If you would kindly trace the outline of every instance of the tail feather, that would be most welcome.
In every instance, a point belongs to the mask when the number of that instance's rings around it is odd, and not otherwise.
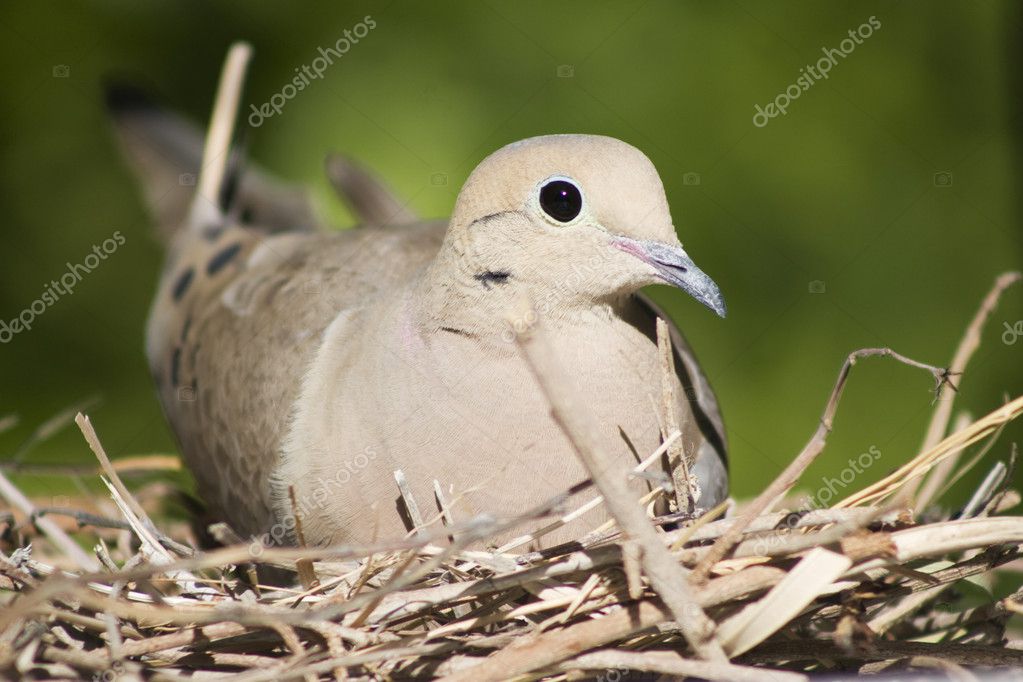
[[[124,84],[115,83],[106,87],[106,107],[113,121],[117,138],[125,158],[140,184],[145,202],[156,224],[159,237],[165,244],[170,242],[175,232],[184,224],[191,205],[202,157],[202,136],[198,128],[182,118],[161,108],[140,90]]]
[[[138,89],[128,85],[116,83],[106,87],[106,102],[123,155],[140,184],[146,204],[154,220],[161,243],[169,244],[175,235],[188,221],[202,165],[204,135],[201,129],[183,117],[162,108]],[[243,224],[257,225],[268,231],[319,229],[320,223],[307,192],[302,188],[284,183],[246,161],[240,145],[235,145],[218,195],[218,210]]]
[[[198,236],[220,230],[228,223],[244,227],[256,227],[260,233],[319,230],[323,227],[306,189],[283,182],[245,161],[242,144],[231,143],[249,49],[244,43],[233,45],[226,61],[209,129],[205,133],[190,121],[159,106],[139,89],[115,81],[106,87],[106,104],[125,158],[136,175],[157,228],[159,239],[168,246],[185,227]],[[334,153],[326,161],[326,174],[337,193],[363,224],[379,226],[411,224],[419,219],[378,177],[348,158]]]
[[[328,155],[325,165],[327,176],[338,195],[361,221],[368,225],[384,226],[410,224],[420,220],[386,185],[373,174],[348,157],[336,153]]]

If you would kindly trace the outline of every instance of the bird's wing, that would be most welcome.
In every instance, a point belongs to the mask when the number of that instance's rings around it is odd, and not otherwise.
[[[269,482],[304,376],[329,324],[338,316],[401,288],[434,256],[442,240],[445,223],[421,223],[400,230],[384,228],[261,236],[247,228],[227,227],[211,250],[187,247],[165,273],[149,319],[147,353],[164,410],[180,442],[181,451],[197,479],[203,498],[240,533],[262,533],[270,521]],[[229,261],[211,269],[219,254],[230,253],[236,243],[241,246]]]

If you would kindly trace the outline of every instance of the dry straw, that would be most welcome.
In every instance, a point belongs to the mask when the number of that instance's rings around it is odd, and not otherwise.
[[[12,676],[174,679],[211,679],[232,674],[244,680],[441,678],[446,680],[563,679],[636,671],[719,680],[804,680],[811,673],[936,667],[958,679],[971,679],[970,668],[1023,666],[1020,642],[1007,642],[1007,621],[1023,610],[1023,589],[1001,600],[988,596],[957,610],[949,607],[950,595],[972,583],[991,585],[997,573],[1019,582],[1023,517],[1001,515],[1021,500],[1010,486],[1014,456],[994,465],[969,502],[955,515],[920,506],[918,493],[940,503],[941,488],[980,458],[959,465],[958,456],[974,447],[985,453],[1002,427],[1023,412],[1023,396],[976,420],[960,420],[948,435],[954,391],[1000,293],[1020,275],[1001,276],[965,336],[950,372],[918,363],[886,349],[867,349],[848,356],[815,434],[789,467],[755,499],[725,519],[652,518],[650,503],[663,489],[636,500],[624,484],[628,473],[607,466],[585,409],[547,350],[541,324],[524,332],[518,342],[558,420],[591,473],[594,504],[606,504],[618,525],[595,529],[574,543],[538,552],[528,546],[578,513],[558,499],[513,519],[455,519],[439,488],[434,519],[420,500],[417,531],[404,540],[372,547],[266,548],[255,559],[248,543],[202,550],[183,523],[151,517],[151,508],[129,490],[86,416],[75,419],[99,462],[106,495],[81,499],[79,509],[58,511],[74,520],[75,526],[54,521],[0,473],[0,493],[14,510],[7,519],[7,552],[0,556],[0,670]],[[771,511],[825,446],[851,366],[869,355],[890,357],[931,373],[939,384],[936,414],[918,455],[891,474],[828,509]],[[524,525],[542,528],[500,548],[485,551],[488,536]],[[287,580],[274,586],[254,584],[255,568],[272,567]],[[660,459],[678,439],[674,430],[637,471]],[[164,457],[147,461],[158,469],[177,468]]]
[[[1012,272],[999,278],[967,330],[948,370],[924,364],[885,348],[863,349],[847,356],[814,435],[777,479],[730,517],[722,518],[723,506],[695,519],[677,425],[670,420],[672,355],[665,327],[658,325],[662,362],[662,446],[630,473],[637,474],[665,457],[673,464],[673,484],[636,499],[594,434],[593,418],[549,351],[541,322],[518,336],[518,346],[592,480],[516,518],[458,519],[435,484],[437,511],[413,496],[402,472],[395,472],[396,488],[416,526],[407,539],[371,546],[269,548],[243,541],[223,524],[204,529],[224,547],[202,546],[186,524],[156,514],[168,485],[152,484],[132,492],[119,476],[126,468],[179,469],[176,458],[158,457],[111,463],[87,416],[75,420],[99,461],[104,493],[84,496],[72,508],[40,509],[0,471],[0,496],[6,501],[0,557],[0,677],[191,680],[374,679],[513,680],[619,679],[627,671],[716,680],[801,680],[820,672],[936,668],[955,679],[975,679],[969,668],[1023,667],[1023,643],[1008,641],[1007,621],[1023,611],[1023,588],[1000,600],[987,590],[1001,573],[1020,584],[1023,517],[1003,514],[1020,504],[1020,494],[1010,487],[1016,454],[994,464],[967,504],[953,514],[940,505],[949,486],[990,451],[1003,426],[1023,413],[1022,396],[975,420],[961,416],[950,430],[954,393],[1002,292],[1021,277]],[[777,510],[811,462],[824,450],[852,366],[868,357],[888,357],[933,375],[938,403],[919,452],[903,467],[828,509]],[[236,45],[228,58],[194,212],[220,184],[248,48]],[[528,552],[545,534],[601,504],[615,520],[564,546]],[[653,517],[654,502],[667,495],[680,511],[668,517]],[[582,509],[565,509],[569,493],[590,489],[593,497]],[[487,540],[518,528],[523,535],[499,548]],[[959,591],[968,591],[973,601],[960,609],[949,606]],[[257,575],[272,575],[275,585],[258,584]],[[14,421],[0,417],[0,432]]]

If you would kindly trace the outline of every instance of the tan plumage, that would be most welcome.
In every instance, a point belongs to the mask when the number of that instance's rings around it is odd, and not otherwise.
[[[484,160],[465,183],[450,221],[419,222],[370,175],[338,157],[329,172],[350,205],[372,225],[340,233],[307,229],[304,207],[294,231],[288,229],[287,211],[260,210],[272,221],[256,222],[251,204],[269,196],[294,197],[262,174],[241,173],[238,187],[251,188],[256,179],[274,191],[238,193],[217,224],[188,225],[175,235],[148,325],[147,352],[165,411],[210,511],[247,536],[293,528],[291,514],[298,512],[307,543],[327,543],[401,537],[407,530],[392,472],[402,468],[421,507],[433,502],[433,479],[439,480],[461,521],[485,512],[506,517],[548,499],[584,479],[584,472],[515,348],[505,317],[523,294],[534,302],[562,364],[583,388],[611,451],[619,454],[623,470],[659,446],[660,373],[654,336],[655,310],[637,290],[668,279],[723,314],[717,288],[681,252],[658,175],[645,155],[619,140],[597,136],[565,135],[534,138],[507,146]],[[705,508],[727,496],[723,430],[715,399],[681,334],[673,328],[679,376],[676,408],[687,456],[695,460]],[[553,176],[581,189],[582,211],[565,224],[549,216],[538,194]],[[130,145],[147,145],[145,108],[131,106],[117,115],[133,122]],[[599,509],[545,539],[545,545],[576,536],[605,514]],[[653,484],[638,478],[631,484],[645,490]]]

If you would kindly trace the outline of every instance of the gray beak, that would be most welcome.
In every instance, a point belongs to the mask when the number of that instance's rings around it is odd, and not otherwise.
[[[654,241],[643,241],[617,235],[613,241],[614,246],[635,256],[653,267],[665,282],[684,291],[722,317],[726,317],[726,305],[718,287],[712,279],[698,267],[682,248]]]

